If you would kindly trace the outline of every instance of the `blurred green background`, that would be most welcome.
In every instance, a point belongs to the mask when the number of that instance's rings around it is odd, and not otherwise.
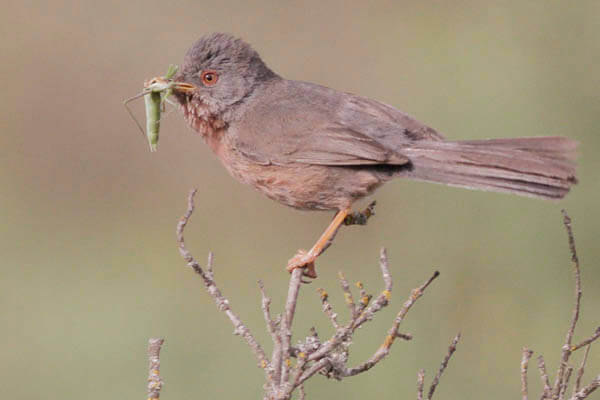
[[[176,111],[164,121],[158,153],[152,154],[122,106],[122,100],[139,92],[145,79],[164,73],[169,63],[180,63],[187,48],[201,35],[215,31],[231,32],[250,41],[272,68],[285,77],[311,81],[385,101],[409,113],[455,139],[549,135],[562,134],[581,141],[579,183],[565,201],[556,203],[399,180],[377,191],[378,211],[367,227],[344,228],[333,247],[319,260],[319,280],[302,290],[295,335],[297,340],[315,325],[324,338],[331,333],[314,289],[325,286],[335,304],[342,306],[335,276],[342,269],[350,280],[362,280],[373,293],[382,289],[377,263],[379,247],[388,247],[395,284],[392,305],[357,335],[351,360],[359,362],[375,350],[408,292],[438,268],[442,274],[410,314],[402,330],[414,334],[414,341],[397,343],[390,357],[369,373],[338,383],[318,376],[307,384],[308,398],[413,398],[418,368],[426,368],[429,383],[453,336],[460,330],[464,336],[436,395],[443,399],[518,398],[521,347],[526,345],[543,354],[554,371],[572,307],[573,285],[566,239],[559,210],[565,206],[573,218],[584,278],[583,316],[575,340],[588,336],[598,324],[600,297],[599,202],[600,46],[600,3],[596,0],[462,1],[298,2],[192,1],[4,2],[0,28],[2,90],[0,126],[1,239],[0,324],[0,390],[7,399],[132,399],[145,397],[147,337],[165,336],[161,370],[166,383],[162,398],[261,398],[263,377],[247,347],[232,332],[232,327],[176,252],[174,229],[190,188],[199,187],[198,208],[186,235],[190,249],[202,261],[210,248],[216,255],[216,278],[234,308],[264,344],[270,345],[262,320],[256,279],[263,278],[277,310],[282,304],[288,276],[283,266],[298,248],[310,247],[332,216],[326,213],[304,213],[287,208],[234,181]],[[600,371],[600,351],[592,351],[588,379]],[[538,373],[532,368],[531,387],[538,393]],[[143,120],[142,101],[133,106]]]

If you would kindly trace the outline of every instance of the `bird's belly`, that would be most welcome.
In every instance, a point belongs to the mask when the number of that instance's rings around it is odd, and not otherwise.
[[[231,175],[239,181],[252,186],[270,198],[284,204],[295,208],[307,210],[336,210],[348,207],[356,200],[373,192],[382,182],[378,176],[370,171],[353,168],[303,164],[274,165],[270,164],[259,164],[238,152],[224,140],[218,147],[213,149]]]

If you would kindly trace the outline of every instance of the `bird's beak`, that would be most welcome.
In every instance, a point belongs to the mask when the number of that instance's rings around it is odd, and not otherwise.
[[[174,91],[186,94],[192,93],[196,88],[194,85],[188,83],[175,81],[173,82],[172,83],[172,88]]]
[[[159,92],[170,89],[174,91],[186,94],[193,92],[196,88],[195,86],[184,82],[171,80],[172,79],[166,79],[163,77],[156,77],[149,80],[144,83],[144,89],[147,90]]]

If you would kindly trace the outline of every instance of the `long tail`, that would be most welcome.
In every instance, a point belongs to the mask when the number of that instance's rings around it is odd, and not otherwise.
[[[565,137],[534,137],[524,138],[460,141],[438,141],[416,142],[408,148],[402,149],[402,153],[411,160],[412,168],[400,174],[408,178],[474,189],[514,193],[521,195],[552,199],[563,198],[569,191],[571,186],[577,182],[575,174],[575,151],[578,143]]]

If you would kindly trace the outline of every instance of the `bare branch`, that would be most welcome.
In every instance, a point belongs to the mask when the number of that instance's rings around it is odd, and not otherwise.
[[[149,366],[148,383],[147,387],[148,399],[159,399],[163,383],[163,382],[160,376],[160,351],[165,339],[161,338],[152,338],[148,340],[147,356],[148,354]]]
[[[286,301],[285,310],[283,317],[281,326],[282,350],[281,375],[281,382],[287,382],[290,368],[291,360],[290,361],[291,354],[290,350],[291,346],[291,335],[292,337],[291,327],[293,323],[297,301],[302,280],[303,271],[300,267],[293,270],[291,274],[288,292],[288,296]]]
[[[590,384],[583,388],[582,389],[572,396],[570,400],[581,400],[585,399],[600,386],[600,375],[598,375]]]
[[[299,400],[305,400],[306,394],[305,395],[304,385],[300,384],[298,389],[299,391]]]
[[[204,270],[185,247],[184,235],[184,230],[194,211],[194,197],[197,192],[197,188],[189,192],[187,210],[183,217],[179,220],[176,231],[178,247],[181,255],[190,267],[199,275],[200,275],[209,294],[213,297],[218,309],[226,314],[235,328],[234,333],[241,336],[252,349],[259,361],[260,367],[268,371],[269,363],[264,351],[249,330],[232,310],[227,299],[221,293],[215,283],[212,269],[213,255],[209,252],[207,267],[207,271]]]
[[[328,293],[324,289],[320,288],[317,290],[320,296],[322,304],[322,308],[323,312],[327,315],[331,322],[335,330],[339,329],[340,326],[337,320],[337,313],[334,312],[332,307],[328,300]]]
[[[562,209],[563,223],[567,232],[569,247],[571,254],[571,259],[575,277],[575,304],[567,331],[564,344],[561,349],[561,355],[553,387],[551,386],[543,356],[538,356],[538,365],[543,386],[542,393],[540,399],[564,400],[567,392],[574,368],[568,364],[571,353],[585,346],[586,350],[580,366],[577,371],[571,399],[584,399],[600,385],[599,378],[597,378],[584,388],[580,389],[585,367],[590,349],[590,344],[600,337],[600,326],[592,336],[575,345],[572,344],[575,331],[580,314],[582,292],[580,267],[575,245],[575,241],[571,226],[572,222],[566,211]],[[531,350],[524,348],[521,364],[521,383],[523,400],[527,400],[528,391],[527,374],[527,366],[532,354]]]
[[[401,323],[410,309],[414,304],[422,295],[431,282],[440,274],[437,270],[431,278],[418,288],[413,290],[410,297],[405,303],[397,315],[383,343],[373,355],[373,356],[363,363],[353,368],[348,368],[343,370],[342,376],[353,376],[368,370],[374,366],[389,354],[391,346],[392,346],[396,338],[400,336],[398,330]]]
[[[357,311],[356,314],[357,316],[361,314],[369,304],[372,298],[372,296],[368,294],[367,293],[362,282],[358,281],[356,285],[359,290],[360,301],[357,307]]]
[[[423,400],[424,385],[425,373],[424,369],[420,369],[417,376],[417,400]]]
[[[353,296],[350,290],[350,286],[343,273],[340,271],[338,274],[340,282],[341,287],[344,294],[344,299],[349,309],[350,313],[350,317],[353,322],[356,319],[357,315],[356,316],[357,308]]]
[[[302,374],[299,378],[296,384],[299,385],[301,384],[308,379],[321,370],[326,367],[330,364],[329,360],[325,358],[324,358],[319,361],[315,363]]]
[[[570,365],[566,371],[564,380],[561,386],[559,393],[559,400],[564,400],[566,392],[570,379],[573,369]]]
[[[528,380],[527,376],[528,364],[531,357],[532,357],[533,351],[527,348],[523,348],[522,354],[521,367],[521,391],[523,400],[528,400]]]
[[[588,346],[600,337],[600,327],[598,327],[593,335],[589,338],[585,340],[578,344],[571,347],[571,352],[573,352],[585,346]]]
[[[538,356],[538,367],[540,371],[540,375],[542,382],[543,386],[543,390],[541,399],[550,398],[551,396],[551,388],[544,359],[542,355]]]
[[[575,304],[570,325],[565,338],[565,343],[562,349],[562,353],[553,389],[553,397],[554,399],[558,398],[561,387],[563,383],[565,370],[567,367],[569,358],[572,352],[572,340],[579,317],[581,300],[582,295],[580,269],[579,262],[576,250],[574,237],[571,224],[572,222],[566,211],[567,210],[562,210],[563,218],[563,223],[567,231],[569,246],[571,254],[571,260],[573,265],[575,276]]]
[[[279,338],[276,332],[276,326],[275,321],[272,320],[270,313],[270,309],[271,299],[267,295],[262,280],[259,280],[258,283],[261,294],[262,300],[262,306],[261,306],[268,331],[270,334],[274,343],[278,342]]]
[[[449,347],[448,352],[441,364],[437,374],[436,375],[429,390],[428,396],[428,400],[431,400],[441,377],[447,367],[449,361],[456,349],[457,344],[460,339],[461,335],[459,332],[454,339]]]
[[[586,362],[587,362],[588,355],[591,347],[591,343],[590,345],[587,345],[585,353],[579,368],[577,372],[575,385],[573,389],[573,396],[580,390],[581,384],[581,380],[584,374]]]
[[[267,329],[272,339],[274,346],[271,360],[273,362],[268,366],[269,370],[267,373],[271,380],[278,382],[279,381],[281,360],[281,351],[282,347],[281,338],[278,331],[277,322],[272,319],[270,313],[270,308],[271,300],[267,295],[264,287],[264,283],[259,279],[258,283],[261,294],[262,300],[261,306]]]
[[[391,275],[389,269],[388,259],[386,249],[382,248],[380,251],[380,267],[384,283],[384,289],[381,293],[361,315],[356,320],[353,325],[353,330],[359,327],[368,320],[371,320],[376,312],[380,311],[383,307],[387,306],[391,296],[393,284]]]

